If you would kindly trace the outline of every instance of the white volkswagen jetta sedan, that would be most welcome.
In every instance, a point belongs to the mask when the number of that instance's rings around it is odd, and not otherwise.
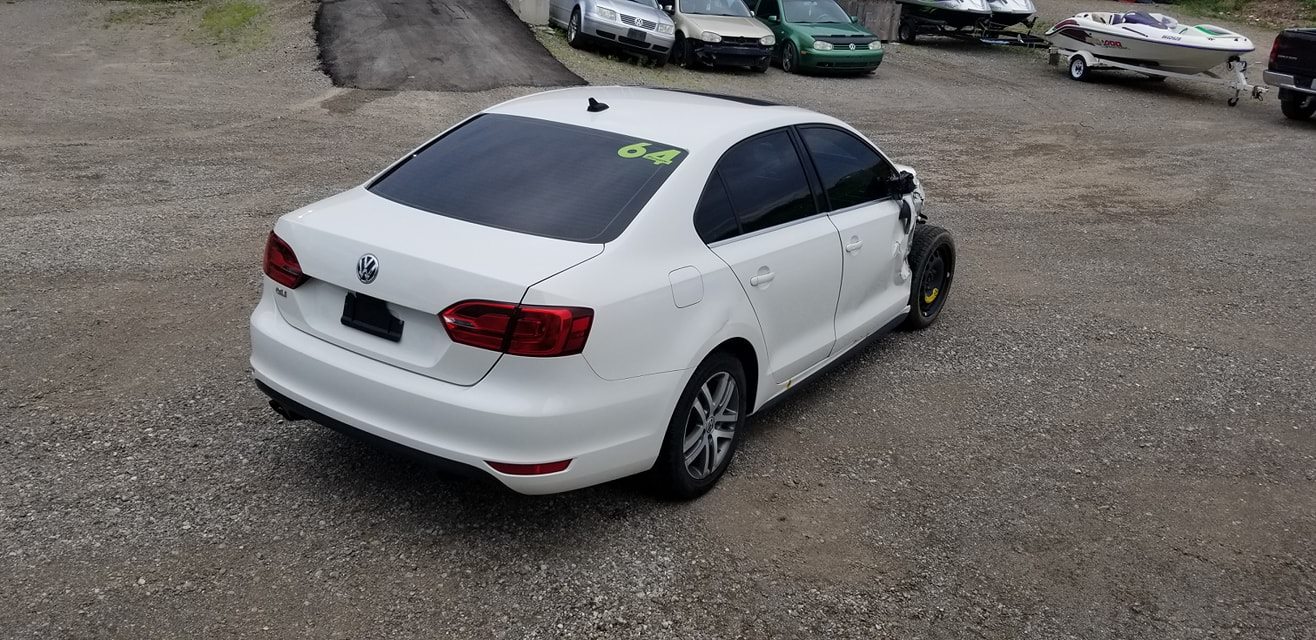
[[[934,322],[945,304],[956,258],[948,231],[922,223],[922,191],[911,171],[894,164],[855,128],[815,112],[740,98],[653,89],[585,87],[540,93],[499,104],[452,127],[358,187],[280,217],[267,240],[263,297],[251,318],[252,373],[277,412],[427,454],[459,470],[489,475],[520,493],[548,493],[574,489],[650,470],[671,494],[693,498],[710,488],[728,468],[748,416],[874,336],[901,325],[917,329]]]

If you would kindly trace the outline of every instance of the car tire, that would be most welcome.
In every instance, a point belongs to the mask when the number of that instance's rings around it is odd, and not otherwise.
[[[570,46],[577,49],[584,49],[585,39],[584,35],[581,31],[581,16],[579,8],[573,10],[568,23],[566,35],[567,41]]]
[[[907,330],[921,330],[933,324],[939,316],[949,295],[954,276],[956,257],[955,246],[950,232],[938,226],[922,224],[916,227],[908,260],[912,273],[910,297],[910,311],[901,327]]]
[[[1306,120],[1316,113],[1316,97],[1291,91],[1281,90],[1279,98],[1282,113],[1287,118],[1297,120]]]
[[[788,41],[784,46],[781,60],[782,70],[791,74],[799,73],[799,51],[794,43]]]
[[[915,44],[917,40],[917,32],[912,23],[903,20],[898,26],[897,37],[900,42],[906,44]]]
[[[763,62],[755,64],[751,66],[751,70],[758,73],[766,73],[770,65],[770,60],[766,58]]]
[[[718,351],[713,353],[698,366],[680,396],[670,421],[653,473],[661,491],[670,497],[686,500],[695,498],[706,492],[719,480],[730,464],[744,426],[748,403],[746,378],[741,361],[726,352]],[[725,390],[726,396],[718,395]]]
[[[673,62],[686,69],[693,69],[697,67],[698,63],[693,52],[688,45],[685,38],[682,34],[678,33],[673,49]]]
[[[1085,58],[1080,55],[1073,55],[1069,61],[1068,69],[1070,78],[1077,81],[1085,81],[1089,79],[1091,74],[1091,70]]]

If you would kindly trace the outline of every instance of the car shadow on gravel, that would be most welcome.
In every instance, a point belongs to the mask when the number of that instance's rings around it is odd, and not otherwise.
[[[570,492],[539,496],[518,494],[490,479],[470,478],[455,475],[422,458],[376,448],[345,435],[312,425],[313,431],[301,443],[298,459],[306,462],[288,471],[300,477],[316,495],[336,494],[355,511],[369,510],[397,522],[400,500],[406,504],[404,511],[411,516],[405,524],[420,528],[454,525],[470,529],[506,529],[519,523],[534,522],[537,536],[559,532],[599,531],[652,511],[680,507],[657,496],[644,474]]]

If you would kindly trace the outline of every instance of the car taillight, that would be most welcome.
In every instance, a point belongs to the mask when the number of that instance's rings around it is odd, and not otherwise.
[[[278,283],[289,288],[294,289],[304,283],[308,278],[301,270],[297,257],[290,246],[272,231],[268,235],[263,268],[265,274]]]
[[[593,310],[585,308],[517,305],[509,303],[482,301],[463,301],[453,305],[440,314],[440,318],[450,338],[457,343],[521,356],[546,357],[578,354],[583,350],[592,322]]]
[[[1277,35],[1272,46],[1269,57],[1269,67],[1275,68],[1277,59],[1280,48],[1280,42],[1283,35],[1282,33]]]

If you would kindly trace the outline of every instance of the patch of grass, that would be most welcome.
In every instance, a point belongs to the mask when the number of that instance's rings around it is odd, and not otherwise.
[[[1196,15],[1227,17],[1235,16],[1244,10],[1251,0],[1177,0],[1176,6]]]
[[[1246,20],[1270,26],[1276,27],[1305,20],[1316,20],[1316,0],[1177,0],[1176,6],[1193,15],[1239,20]]]
[[[213,43],[235,47],[239,49],[250,49],[260,45],[268,34],[269,26],[266,5],[249,0],[223,0],[206,7],[202,13],[200,27],[205,38]]]
[[[114,10],[107,14],[105,20],[105,27],[138,24],[156,24],[177,14],[184,5],[190,4],[196,0],[129,0],[129,4],[136,5],[125,8]]]

